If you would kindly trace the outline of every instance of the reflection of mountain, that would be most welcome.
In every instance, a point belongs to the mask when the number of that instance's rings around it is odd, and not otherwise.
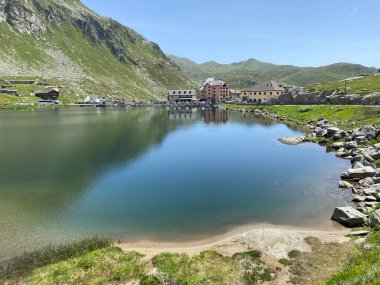
[[[0,154],[2,158],[0,162],[0,197],[11,199],[13,203],[28,208],[28,195],[40,197],[41,208],[46,207],[53,208],[57,205],[61,205],[70,196],[79,195],[88,185],[111,169],[129,163],[146,152],[150,148],[161,143],[168,133],[176,129],[179,123],[168,120],[167,110],[160,108],[150,109],[139,108],[124,112],[81,110],[54,110],[9,114],[2,114],[0,129],[3,138],[0,144]],[[36,205],[30,205],[34,210]]]

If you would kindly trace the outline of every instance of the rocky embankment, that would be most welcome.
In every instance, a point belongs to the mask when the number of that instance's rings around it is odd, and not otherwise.
[[[327,104],[342,105],[380,105],[380,92],[371,93],[367,95],[359,94],[349,94],[345,95],[338,91],[309,92],[304,90],[301,88],[297,88],[276,98],[271,99],[270,103],[277,105],[323,105]]]
[[[335,123],[331,123],[325,119],[321,119],[316,122],[310,121],[306,125],[310,132],[301,137],[279,138],[282,143],[293,145],[299,144],[305,142],[316,142],[331,148],[336,151],[336,156],[351,160],[351,168],[342,174],[339,184],[340,188],[352,189],[353,195],[352,203],[353,201],[357,207],[337,207],[332,215],[332,219],[347,227],[358,227],[366,225],[373,227],[380,225],[380,197],[380,167],[377,166],[380,159],[380,143],[374,144],[370,144],[380,138],[380,127],[372,125],[365,126],[351,130],[340,129]],[[248,112],[255,115],[269,117],[283,121],[291,121],[291,119],[272,113],[266,110],[256,109],[251,110],[231,108],[226,108],[230,110],[244,112]],[[299,124],[301,123],[293,120]]]

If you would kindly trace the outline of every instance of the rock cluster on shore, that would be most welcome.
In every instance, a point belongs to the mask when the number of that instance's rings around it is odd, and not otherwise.
[[[332,219],[348,227],[355,227],[367,224],[372,227],[374,227],[380,224],[380,210],[376,210],[380,203],[380,170],[377,166],[380,159],[380,143],[371,145],[371,141],[379,140],[380,136],[380,127],[372,125],[365,126],[351,130],[346,130],[338,128],[336,124],[332,123],[325,119],[321,119],[315,123],[311,121],[307,123],[307,127],[311,132],[304,136],[300,137],[279,138],[282,143],[293,145],[299,144],[305,142],[317,142],[326,144],[336,151],[336,156],[351,160],[351,169],[349,169],[341,175],[340,188],[352,189],[353,195],[353,201],[356,205],[357,210],[352,207],[337,207],[333,214]],[[249,112],[256,115],[260,115],[273,118],[282,121],[292,121],[287,118],[272,113],[266,110],[256,109],[248,111],[243,108],[241,109],[229,109],[242,112]],[[357,124],[352,123],[353,127]],[[300,123],[294,120],[292,122]]]
[[[351,227],[362,226],[370,220],[372,226],[379,224],[380,216],[373,217],[374,214],[368,218],[364,213],[369,213],[375,210],[380,201],[380,168],[377,168],[377,162],[380,158],[380,144],[370,145],[370,142],[379,138],[380,134],[380,127],[369,125],[351,130],[343,130],[331,124],[326,119],[322,119],[315,124],[310,121],[307,126],[313,131],[304,137],[306,141],[316,139],[320,142],[332,142],[331,147],[337,152],[336,156],[351,160],[351,169],[349,169],[341,175],[341,180],[338,185],[342,188],[352,189],[354,196],[352,200],[357,205],[357,209],[350,207],[336,208],[332,217],[332,219],[346,226]]]

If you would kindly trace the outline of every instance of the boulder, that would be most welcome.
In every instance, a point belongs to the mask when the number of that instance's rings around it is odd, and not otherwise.
[[[367,167],[355,169],[350,169],[349,168],[348,173],[350,177],[351,178],[356,179],[354,178],[363,179],[368,177],[372,177],[374,176],[376,172],[375,171],[372,167],[368,167],[367,165]]]
[[[358,227],[362,226],[367,223],[367,218],[366,216],[355,209],[351,207],[337,207],[335,209],[331,219],[347,227]]]
[[[353,185],[350,183],[346,181],[340,181],[339,184],[339,188],[344,188],[346,189],[353,188]]]
[[[283,137],[285,138],[280,138],[279,141],[285,144],[292,145],[296,145],[300,144],[304,142],[304,137]]]
[[[362,196],[357,195],[359,196],[354,196],[354,199],[353,197],[352,201],[357,203],[364,202],[366,199],[366,197]]]
[[[327,130],[327,134],[329,135],[333,135],[341,131],[340,130],[340,129],[336,127],[329,127]]]
[[[380,210],[375,211],[371,216],[370,214],[369,221],[369,226],[373,228],[379,225],[380,223]]]
[[[338,150],[342,148],[343,148],[344,143],[342,142],[335,142],[337,143],[333,143],[332,146],[333,149],[338,149]]]
[[[355,141],[352,141],[344,143],[344,148],[347,149],[354,149],[358,147],[358,143]]]

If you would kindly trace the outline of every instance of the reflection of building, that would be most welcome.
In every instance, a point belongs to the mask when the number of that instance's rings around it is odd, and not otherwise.
[[[172,108],[170,109],[169,110],[169,119],[174,120],[183,120],[196,119],[197,117],[196,109],[192,108]]]
[[[270,80],[271,81],[266,81],[256,85],[252,88],[242,90],[241,96],[243,100],[248,101],[262,103],[268,102],[267,101],[272,98],[277,97],[286,93],[290,86],[287,85],[283,83]]]
[[[201,98],[202,100],[213,101],[223,102],[229,100],[230,96],[229,85],[226,83],[220,80],[216,80],[213,78],[208,78],[204,83],[200,89],[201,94]]]
[[[168,95],[168,101],[171,102],[177,102],[175,103],[184,102],[189,102],[196,101],[196,91],[194,90],[169,90]]]
[[[227,110],[213,109],[209,109],[211,110],[208,110],[203,113],[204,121],[204,122],[209,123],[214,123],[218,124],[225,123],[227,122],[229,118]]]

